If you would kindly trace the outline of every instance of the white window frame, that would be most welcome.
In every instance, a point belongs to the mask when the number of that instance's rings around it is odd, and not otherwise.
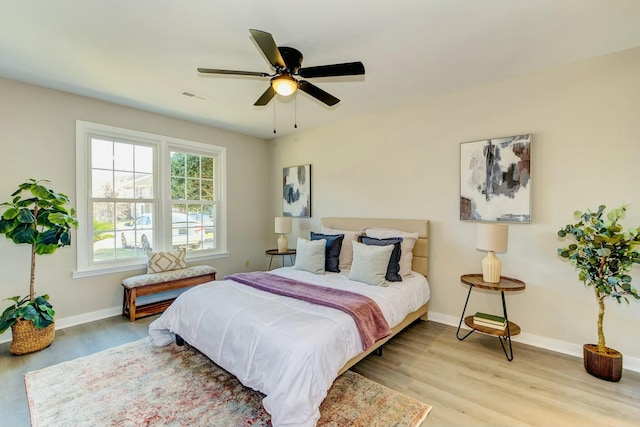
[[[141,257],[99,262],[93,262],[93,212],[91,206],[91,152],[90,148],[91,138],[95,136],[112,138],[151,145],[154,149],[154,201],[158,210],[154,214],[160,224],[164,224],[164,218],[171,218],[170,163],[169,154],[171,150],[185,151],[216,157],[215,179],[216,227],[216,248],[212,250],[200,250],[196,253],[187,253],[187,261],[191,262],[228,256],[227,246],[226,183],[226,148],[219,146],[169,137],[95,123],[76,120],[76,179],[77,217],[79,221],[76,240],[77,264],[73,277],[84,277],[145,268],[147,260]],[[156,227],[156,237],[154,251],[171,250],[167,246],[171,239],[171,227]]]

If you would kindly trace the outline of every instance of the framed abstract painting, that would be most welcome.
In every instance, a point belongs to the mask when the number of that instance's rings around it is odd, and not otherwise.
[[[531,222],[531,134],[513,136],[461,143],[460,154],[460,220],[525,223]]]
[[[311,217],[311,164],[288,167],[283,168],[283,216],[300,217]]]

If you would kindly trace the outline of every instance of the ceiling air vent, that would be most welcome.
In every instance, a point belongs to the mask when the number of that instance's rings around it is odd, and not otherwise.
[[[203,101],[209,100],[209,98],[202,95],[197,94],[193,92],[187,90],[183,90],[181,94],[188,97]]]

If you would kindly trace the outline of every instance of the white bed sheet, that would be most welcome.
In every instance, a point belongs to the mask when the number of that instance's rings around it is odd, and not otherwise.
[[[271,414],[273,427],[315,427],[320,415],[319,406],[340,370],[348,360],[363,351],[361,341],[354,321],[349,315],[341,311],[258,290],[230,280],[223,280],[200,285],[182,294],[160,317],[150,324],[149,332],[156,346],[171,344],[177,334],[206,355],[217,364],[234,375],[246,386],[264,393],[263,406]],[[378,287],[348,280],[348,271],[318,275],[286,267],[271,271],[271,273],[309,283],[356,292],[372,298],[379,306],[390,327],[395,327],[410,313],[416,310],[429,300],[430,292],[427,280],[417,273],[387,287]]]

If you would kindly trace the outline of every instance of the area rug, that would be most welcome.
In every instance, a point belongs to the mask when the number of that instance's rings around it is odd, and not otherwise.
[[[236,378],[213,363],[207,357],[188,345],[179,347],[174,344],[164,347],[154,347],[149,337],[141,340],[25,374],[25,379],[32,426],[177,426],[264,427],[271,426],[270,416],[263,408],[261,402],[264,395],[243,386]],[[419,426],[431,410],[431,406],[378,384],[354,372],[348,371],[335,381],[320,409],[322,415],[317,425],[324,427]]]

